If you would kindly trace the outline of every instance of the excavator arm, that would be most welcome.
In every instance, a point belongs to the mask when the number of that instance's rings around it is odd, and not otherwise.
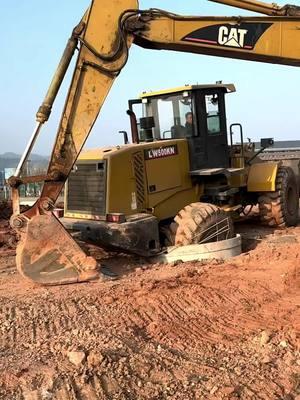
[[[17,251],[17,266],[22,275],[35,282],[47,285],[59,284],[90,280],[96,278],[98,273],[96,261],[85,254],[52,213],[54,205],[89,134],[113,83],[126,63],[131,43],[150,49],[162,49],[265,62],[300,66],[300,51],[297,45],[300,38],[300,16],[288,16],[282,13],[285,8],[254,1],[230,1],[221,0],[217,2],[264,13],[269,16],[262,17],[184,17],[160,9],[139,10],[137,0],[94,0],[82,20],[74,30],[52,81],[44,101],[37,113],[37,125],[15,174],[10,181],[13,191],[14,214],[10,223],[22,235]],[[23,178],[21,174],[23,166],[43,125],[49,117],[53,103],[73,54],[79,45],[79,52],[73,76],[62,115],[46,176]],[[39,180],[45,181],[40,198],[30,209],[19,215],[18,186],[23,183]],[[290,9],[297,11],[297,7],[285,6]]]
[[[126,62],[133,36],[125,31],[124,24],[133,11],[135,16],[138,5],[135,0],[112,1],[108,0],[95,0],[73,31],[45,98],[37,113],[37,125],[18,167],[15,175],[10,182],[13,188],[13,204],[14,214],[11,220],[12,226],[18,230],[21,236],[17,251],[17,268],[22,275],[37,283],[48,285],[61,284],[89,280],[97,277],[97,263],[93,258],[87,257],[56,217],[52,213],[53,207],[76,160],[89,134],[108,93],[114,81]],[[79,44],[80,49],[59,126],[46,177],[36,177],[44,182],[41,195],[33,207],[18,216],[18,186],[27,180],[20,178],[20,173],[33,146],[42,125],[48,120],[53,103],[73,54]],[[37,179],[31,176],[30,181]]]

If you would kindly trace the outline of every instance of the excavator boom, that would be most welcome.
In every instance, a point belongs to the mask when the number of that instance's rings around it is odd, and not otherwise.
[[[229,1],[221,0],[217,2],[251,10],[270,15],[262,17],[185,17],[157,9],[139,10],[137,0],[93,0],[90,7],[72,34],[44,101],[37,114],[37,126],[17,171],[16,175],[10,182],[13,188],[14,214],[11,221],[12,226],[20,232],[21,240],[17,250],[17,266],[22,275],[35,282],[51,285],[89,280],[97,277],[97,262],[85,254],[52,213],[54,205],[89,134],[113,83],[126,63],[131,43],[150,49],[170,50],[298,66],[300,65],[300,53],[296,44],[300,38],[300,17],[282,13],[283,8],[256,1]],[[73,54],[79,44],[80,48],[78,56],[46,176],[25,178],[21,177],[22,167],[31,149],[43,123],[49,118],[51,108]],[[18,186],[25,182],[31,180],[43,180],[44,184],[41,196],[31,208],[22,214],[18,214]]]
[[[159,50],[163,49],[239,59],[295,66],[300,66],[300,55],[296,45],[300,38],[299,22],[300,17],[182,17],[160,10],[144,11],[141,18],[149,19],[144,30],[134,35],[134,43],[146,48]]]

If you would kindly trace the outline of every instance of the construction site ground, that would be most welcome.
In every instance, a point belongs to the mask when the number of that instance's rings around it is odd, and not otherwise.
[[[0,251],[0,399],[76,399],[80,400],[95,399],[266,399],[300,400],[300,226],[283,230],[259,227],[252,221],[237,224],[236,230],[243,236],[243,254],[227,262],[155,264],[135,256],[107,253],[90,245],[89,250],[107,267],[118,274],[120,279],[56,287],[40,287],[24,280],[16,271],[14,252],[16,238],[12,236],[7,244],[7,221],[1,224],[3,244]]]

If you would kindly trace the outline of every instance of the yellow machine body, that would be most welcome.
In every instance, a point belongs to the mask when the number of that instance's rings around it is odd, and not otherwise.
[[[66,185],[65,196],[65,217],[92,220],[105,220],[107,214],[114,213],[121,213],[127,216],[144,212],[155,215],[159,221],[174,217],[180,209],[191,203],[199,201],[204,192],[204,184],[195,183],[190,175],[188,146],[185,139],[164,142],[134,144],[86,150],[81,153]],[[275,191],[276,175],[280,162],[258,162],[244,169],[243,173],[229,179],[231,187],[246,188],[247,192],[266,192]],[[146,160],[145,154],[166,151],[174,146],[178,149],[178,154]],[[104,201],[105,206],[99,213],[98,205]],[[99,165],[109,166],[107,168],[99,169]],[[89,166],[88,172],[80,169]],[[224,207],[228,210],[227,203]],[[97,189],[93,190],[96,184]]]
[[[108,213],[122,213],[128,215],[146,212],[153,214],[160,220],[174,217],[178,211],[187,204],[197,201],[201,194],[199,185],[194,186],[189,173],[189,157],[186,139],[180,139],[163,142],[157,142],[126,145],[101,149],[83,151],[77,162],[75,170],[71,173],[66,187],[65,210],[65,217],[100,220],[105,218]],[[88,175],[81,172],[80,167],[90,165]],[[106,203],[100,214],[98,211],[97,206],[102,200]],[[107,169],[98,169],[99,165],[107,165]],[[102,189],[98,184],[103,179]],[[96,191],[90,190],[97,186]],[[76,205],[81,208],[76,211]]]

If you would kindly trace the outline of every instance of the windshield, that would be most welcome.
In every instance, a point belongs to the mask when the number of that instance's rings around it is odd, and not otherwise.
[[[150,97],[142,99],[142,117],[153,117],[152,135],[154,140],[184,138],[194,136],[195,130],[194,126],[195,122],[194,114],[194,110],[191,92],[187,91],[179,94],[166,95],[162,97]],[[149,138],[149,131],[145,133],[145,129],[141,129],[142,124],[138,124],[140,139],[142,142],[146,137]]]

